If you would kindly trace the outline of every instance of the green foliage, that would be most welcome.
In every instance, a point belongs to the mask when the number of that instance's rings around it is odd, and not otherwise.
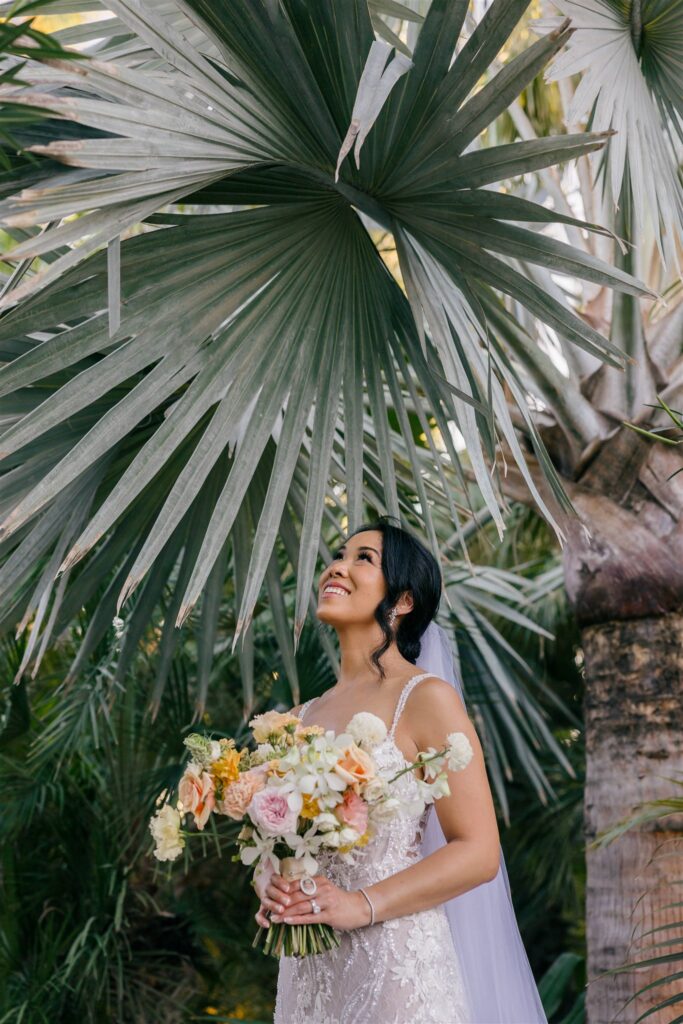
[[[277,635],[289,670],[309,606],[322,523],[328,516],[353,528],[368,504],[422,530],[435,553],[439,550],[436,518],[449,515],[459,529],[474,511],[464,480],[468,469],[501,533],[504,501],[496,450],[503,441],[545,517],[558,529],[516,434],[522,421],[560,508],[570,504],[532,418],[512,324],[519,308],[561,335],[569,346],[621,367],[624,353],[515,261],[640,295],[644,287],[627,273],[538,229],[550,224],[599,228],[492,186],[601,149],[605,134],[581,133],[482,147],[484,134],[570,37],[564,23],[499,66],[494,63],[528,7],[528,0],[496,0],[464,40],[468,3],[434,0],[420,26],[408,69],[389,90],[384,74],[363,75],[370,55],[390,49],[374,37],[380,20],[405,14],[398,6],[354,0],[212,1],[141,8],[131,0],[111,0],[112,19],[60,31],[61,45],[90,45],[96,60],[80,60],[76,69],[37,58],[21,70],[26,86],[4,88],[6,116],[27,111],[45,113],[19,137],[24,151],[40,160],[18,165],[0,181],[1,209],[18,275],[1,299],[0,349],[6,410],[1,469],[10,479],[0,537],[6,584],[0,592],[0,629],[35,619],[26,659],[33,666],[84,606],[89,623],[70,675],[75,678],[118,614],[128,622],[121,667],[163,603],[163,651],[153,702],[158,704],[182,623],[193,619],[201,648],[198,708],[202,710],[223,580],[231,572],[248,702],[252,617],[264,583],[273,607],[284,607],[273,555],[279,537],[297,571],[293,644],[281,615]],[[413,432],[417,404],[433,418],[444,445],[437,448]],[[397,262],[392,275],[375,244],[377,225],[394,236]],[[364,112],[354,158],[340,156],[355,107]],[[465,438],[466,458],[453,443],[452,425]],[[100,10],[96,0],[77,0],[77,11]],[[129,615],[132,594],[143,595]]]
[[[255,899],[242,866],[230,862],[230,826],[191,837],[184,862],[170,869],[153,861],[147,824],[157,797],[177,780],[185,754],[183,738],[196,728],[197,650],[189,635],[174,659],[169,683],[153,720],[148,708],[161,653],[158,628],[152,625],[136,655],[132,673],[118,680],[119,642],[111,630],[88,666],[72,683],[63,679],[79,637],[65,638],[61,650],[49,654],[35,680],[8,688],[0,738],[0,784],[8,795],[0,823],[2,906],[0,913],[0,1019],[69,1024],[73,1021],[125,1024],[149,1020],[172,1024],[207,1019],[270,1019],[277,966],[253,953]],[[569,941],[580,956],[580,940],[564,910],[581,913],[571,900],[576,862],[558,863],[557,849],[548,854],[548,822],[570,835],[573,827],[572,781],[549,746],[535,759],[549,779],[540,789],[547,804],[538,799],[539,781],[512,732],[514,719],[497,708],[493,692],[473,685],[467,692],[476,716],[488,704],[498,729],[482,733],[487,758],[504,749],[513,777],[502,771],[500,809],[509,806],[517,828],[501,828],[512,885],[532,962],[540,978]],[[561,701],[549,699],[544,686],[561,688],[562,668],[552,662],[553,641],[525,624],[541,618],[551,630],[564,624],[547,611],[557,603],[524,594],[519,577],[500,566],[482,567],[471,594],[460,591],[460,606],[497,628],[486,639],[507,674],[506,688],[521,685],[509,645],[520,645],[543,686],[528,680],[517,696],[525,718],[538,703],[550,734],[562,744],[572,725]],[[219,611],[219,634],[201,727],[215,735],[245,736],[237,661],[227,642],[233,627],[229,588]],[[254,711],[291,706],[290,683],[283,669],[269,608],[262,608],[255,624]],[[297,655],[299,675],[306,683],[301,700],[322,692],[334,681],[323,645],[325,626],[305,630]],[[552,541],[547,529],[539,537],[527,520],[525,529],[512,523],[518,550],[526,552],[534,566],[549,569]],[[3,643],[3,678],[13,678],[23,658],[25,638]],[[472,665],[484,656],[480,640],[459,629],[456,636],[461,655]],[[576,996],[574,976],[566,978],[566,1003]],[[548,909],[561,924],[553,928],[551,945],[547,925]],[[567,855],[578,846],[567,841],[561,848]],[[574,766],[576,746],[564,752]],[[290,583],[284,573],[285,593],[292,599]],[[456,597],[459,589],[451,580],[448,591]]]

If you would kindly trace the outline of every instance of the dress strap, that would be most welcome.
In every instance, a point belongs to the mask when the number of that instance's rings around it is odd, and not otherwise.
[[[316,697],[312,697],[303,704],[298,711],[297,716],[301,722],[306,711],[313,701],[317,699]]]
[[[399,698],[394,715],[390,730],[388,734],[388,738],[393,739],[397,724],[406,702],[415,685],[425,678],[432,676],[434,673],[427,672],[411,677],[404,685]]]

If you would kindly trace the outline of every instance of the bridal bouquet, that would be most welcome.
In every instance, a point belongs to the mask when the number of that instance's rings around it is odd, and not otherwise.
[[[213,740],[195,733],[185,739],[191,758],[178,785],[178,806],[166,802],[149,822],[155,842],[155,856],[162,861],[172,861],[181,855],[188,834],[182,827],[186,815],[192,815],[197,830],[203,830],[211,814],[225,815],[243,824],[236,841],[240,851],[231,858],[253,868],[252,884],[260,896],[271,874],[277,871],[290,881],[317,873],[316,852],[331,848],[339,858],[353,861],[355,848],[367,845],[378,825],[399,816],[420,814],[427,804],[450,793],[445,767],[454,772],[467,766],[473,754],[468,738],[461,732],[449,733],[445,749],[419,752],[416,761],[390,776],[378,768],[371,751],[386,739],[385,722],[368,711],[355,714],[341,735],[314,725],[303,725],[294,714],[269,711],[250,720],[256,749],[237,750],[234,739]],[[274,956],[315,954],[339,945],[339,934],[328,924],[291,925],[280,923],[259,929],[251,945],[259,946],[264,930],[263,952]],[[391,795],[391,784],[403,774],[422,765],[425,779],[416,779],[418,794],[415,800],[399,800]]]

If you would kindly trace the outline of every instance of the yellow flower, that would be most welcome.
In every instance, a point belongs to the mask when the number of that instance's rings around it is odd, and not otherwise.
[[[236,781],[239,776],[239,767],[241,756],[237,750],[230,748],[225,751],[219,759],[213,762],[210,769],[213,776],[217,779],[228,783]]]
[[[301,817],[311,819],[315,817],[320,813],[318,801],[310,796],[309,794],[303,794],[303,807],[299,813]]]

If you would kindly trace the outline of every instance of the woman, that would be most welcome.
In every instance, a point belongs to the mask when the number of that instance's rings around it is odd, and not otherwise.
[[[428,806],[421,815],[384,824],[365,847],[357,848],[353,864],[341,863],[332,852],[320,851],[314,894],[274,873],[262,890],[257,922],[267,928],[270,920],[291,923],[329,923],[341,933],[341,947],[312,957],[281,957],[274,1024],[495,1024],[476,1018],[445,908],[446,901],[491,882],[500,872],[500,848],[496,817],[479,740],[454,685],[416,664],[424,634],[436,613],[441,595],[441,577],[437,561],[416,538],[383,518],[352,533],[320,577],[317,617],[337,630],[342,658],[338,683],[322,695],[292,710],[303,720],[340,733],[356,711],[370,711],[387,723],[387,739],[372,752],[379,765],[397,771],[427,747],[443,748],[448,732],[465,732],[475,753],[466,769],[448,775],[451,793]],[[445,841],[426,857],[422,846],[428,814],[434,809]],[[392,786],[395,796],[416,796],[414,773],[408,772]]]

